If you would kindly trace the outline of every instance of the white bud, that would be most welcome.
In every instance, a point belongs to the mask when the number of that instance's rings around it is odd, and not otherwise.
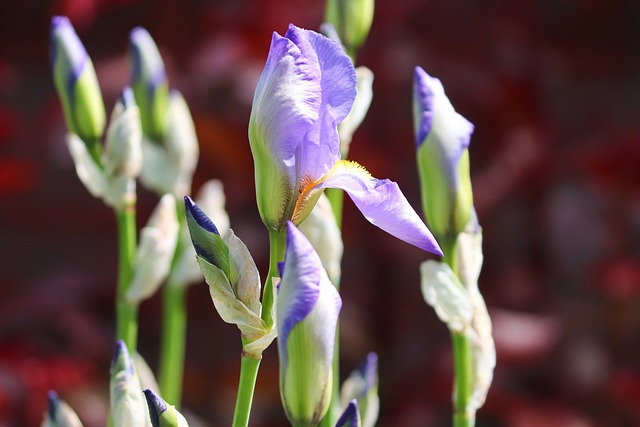
[[[157,289],[161,285],[168,275],[176,244],[179,226],[176,215],[176,204],[174,196],[166,193],[160,200],[149,220],[147,226],[141,230],[141,235],[136,257],[134,275],[129,289],[125,297],[129,302],[138,303],[154,294]]]
[[[133,99],[133,94],[129,88],[125,88],[122,95],[114,107],[109,125],[107,129],[103,163],[107,174],[113,176],[135,178],[139,175],[142,167],[142,148],[141,143],[142,133],[139,110]]]
[[[125,177],[107,175],[103,169],[97,164],[90,154],[85,143],[75,134],[69,133],[67,136],[67,144],[73,160],[77,174],[80,180],[94,197],[102,199],[105,203],[115,209],[119,209],[134,202],[136,197],[135,190],[135,180]]]
[[[361,66],[356,69],[357,84],[356,85],[357,94],[352,109],[346,118],[340,123],[338,127],[341,143],[341,151],[343,158],[346,158],[353,135],[364,119],[367,113],[371,103],[373,95],[372,87],[374,76],[371,70],[366,67]]]
[[[323,193],[317,203],[307,218],[298,227],[311,243],[319,256],[324,267],[333,283],[339,283],[341,272],[341,261],[343,253],[343,243],[340,232],[329,200]]]

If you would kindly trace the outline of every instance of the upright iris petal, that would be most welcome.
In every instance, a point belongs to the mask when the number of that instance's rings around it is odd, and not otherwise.
[[[287,220],[291,218],[303,181],[314,181],[327,172],[340,157],[337,126],[348,114],[355,98],[356,75],[349,59],[338,44],[319,34],[290,25],[284,37],[274,32],[268,58],[255,92],[249,127],[249,138],[255,164],[255,175],[258,207],[263,220],[270,229],[284,229]]]
[[[320,259],[307,239],[290,221],[287,228],[287,243],[276,307],[278,331],[278,346],[280,361],[280,392],[287,416],[294,426],[316,426],[327,411],[330,401],[332,386],[332,367],[334,340],[338,315],[341,307],[341,300],[337,291],[330,281],[322,266]]]
[[[50,34],[51,58],[55,86],[61,101],[66,122],[70,131],[76,134],[87,144],[92,144],[100,139],[104,131],[106,120],[106,113],[96,75],[91,60],[68,18],[63,16],[54,16],[51,21]]]
[[[298,225],[307,217],[325,188],[339,188],[345,190],[370,222],[397,237],[430,252],[441,254],[439,247],[432,235],[409,204],[395,182],[372,178],[361,165],[340,160],[340,141],[337,126],[349,114],[356,95],[356,75],[353,65],[341,46],[320,34],[290,25],[284,37],[274,33],[268,58],[255,92],[249,127],[249,139],[254,160],[257,203],[262,220],[270,230],[284,230],[288,220]]]
[[[468,147],[474,126],[454,110],[439,80],[430,76],[421,67],[416,67],[414,75],[413,98],[413,109],[418,165],[421,180],[423,207],[429,226],[439,238],[453,239],[464,228],[470,217],[473,201],[469,171],[469,158]]]

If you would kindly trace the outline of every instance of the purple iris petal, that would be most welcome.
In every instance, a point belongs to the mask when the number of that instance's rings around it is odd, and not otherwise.
[[[358,369],[360,375],[365,381],[365,392],[367,392],[377,385],[378,371],[378,355],[374,352],[370,352],[367,356],[363,363]]]
[[[160,425],[160,417],[167,409],[167,403],[159,396],[149,389],[145,389],[144,392],[148,407],[152,426],[157,427]]]
[[[336,423],[336,427],[358,427],[358,418],[359,418],[357,402],[356,400],[352,400],[347,407]]]
[[[434,134],[433,144],[437,144],[437,152],[440,157],[438,161],[442,166],[451,186],[456,189],[458,185],[458,164],[465,149],[469,148],[470,138],[475,127],[462,116],[456,112],[445,94],[443,86],[439,79],[431,77],[421,67],[416,67],[414,77],[413,110],[417,149],[420,149],[432,132]]]
[[[368,221],[397,238],[431,253],[442,256],[442,251],[432,234],[409,203],[395,182],[388,180],[380,180],[373,178],[368,179],[356,174],[336,174],[320,184],[317,188],[338,188],[344,190],[350,197]]]
[[[424,142],[430,131],[433,119],[434,111],[434,95],[428,83],[432,80],[436,80],[431,77],[420,67],[416,67],[414,72],[413,93],[413,100],[414,104],[413,108],[416,143],[417,149]]]
[[[288,336],[293,327],[307,316],[313,309],[318,299],[320,291],[321,274],[326,274],[322,267],[321,261],[310,243],[302,233],[289,221],[287,227],[287,244],[278,295],[278,325],[279,347],[285,350]]]
[[[252,141],[252,145],[259,144],[265,149],[277,166],[288,174],[291,186],[295,186],[304,178],[318,178],[328,171],[339,158],[339,138],[336,125],[349,113],[356,94],[356,78],[353,66],[340,46],[322,35],[290,25],[284,37],[274,33],[268,58],[255,92],[252,110],[250,136],[260,141]]]

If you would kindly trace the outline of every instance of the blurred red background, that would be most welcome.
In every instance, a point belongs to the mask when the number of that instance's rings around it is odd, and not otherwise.
[[[455,108],[477,126],[470,147],[476,208],[484,231],[485,266],[479,282],[494,322],[498,364],[486,406],[478,413],[477,426],[640,426],[640,3],[634,0],[404,1],[378,1],[372,31],[357,60],[375,73],[373,105],[353,141],[350,157],[367,166],[374,176],[395,179],[415,207],[420,207],[411,115],[412,71],[417,64],[442,81]],[[64,141],[66,129],[52,82],[48,56],[48,32],[51,15],[64,14],[70,17],[94,62],[109,112],[130,71],[125,55],[129,30],[138,25],[147,27],[162,51],[171,85],[185,95],[194,116],[202,151],[193,189],[209,178],[223,180],[233,229],[249,246],[264,276],[267,268],[267,237],[255,207],[252,162],[246,133],[253,91],[267,55],[271,32],[284,32],[288,23],[316,30],[323,19],[323,1],[33,0],[0,4],[0,426],[39,426],[49,389],[53,388],[76,409],[86,426],[104,425],[114,330],[113,301],[116,276],[116,229],[112,210],[90,196],[78,181]],[[427,255],[371,227],[347,200],[345,210],[342,334],[342,367],[344,376],[371,350],[380,354],[381,426],[450,425],[451,361],[449,334],[420,296],[418,265]],[[203,284],[189,290],[189,329],[183,410],[193,425],[229,426],[238,374],[240,345],[236,328],[221,322]],[[277,391],[277,359],[274,345],[265,353],[254,402],[252,426],[286,426]],[[156,368],[161,300],[156,296],[141,307],[139,350]],[[157,197],[139,187],[139,226],[145,223]]]

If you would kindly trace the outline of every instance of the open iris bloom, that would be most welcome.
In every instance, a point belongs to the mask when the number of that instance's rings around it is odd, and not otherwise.
[[[298,225],[307,217],[325,188],[338,188],[344,190],[370,222],[400,239],[427,251],[441,255],[441,250],[430,232],[410,205],[395,182],[373,178],[360,164],[340,159],[340,139],[336,126],[349,114],[356,95],[356,75],[353,65],[341,46],[321,34],[290,25],[284,37],[274,33],[265,67],[255,91],[249,127],[249,138],[255,166],[255,180],[258,206],[261,217],[270,232],[283,232],[289,220]]]
[[[287,228],[287,242],[284,262],[280,264],[281,276],[276,304],[279,355],[280,363],[280,393],[287,416],[294,426],[316,426],[328,410],[331,398],[333,376],[332,371],[334,340],[338,316],[342,303],[339,295],[323,268],[319,257],[305,236],[289,221]]]

